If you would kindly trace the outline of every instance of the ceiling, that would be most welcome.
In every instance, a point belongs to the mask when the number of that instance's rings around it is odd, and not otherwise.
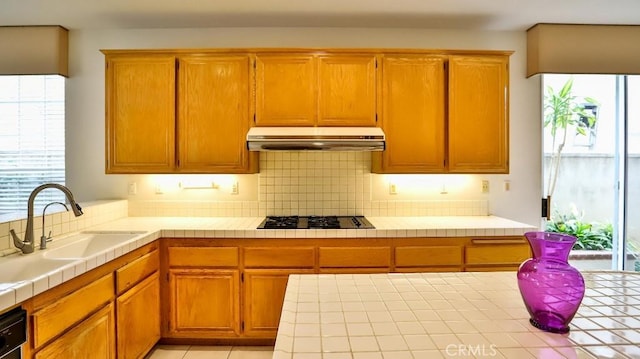
[[[104,28],[186,28],[209,27],[379,27],[518,31],[524,30],[537,23],[626,24],[640,25],[640,0],[616,0],[612,2],[604,0],[0,0],[0,26],[23,25],[61,25],[69,29]]]

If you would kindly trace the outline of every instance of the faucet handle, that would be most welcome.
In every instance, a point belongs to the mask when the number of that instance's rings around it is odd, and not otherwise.
[[[50,230],[48,236],[42,235],[41,238],[41,244],[46,242],[50,242],[52,241],[51,236],[51,232]],[[41,249],[45,249],[43,248],[41,247]]]

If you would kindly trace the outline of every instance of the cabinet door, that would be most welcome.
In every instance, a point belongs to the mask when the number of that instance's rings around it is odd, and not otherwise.
[[[222,337],[220,336],[233,337],[239,335],[239,274],[237,270],[185,269],[169,269],[169,337],[178,338],[182,337],[193,338]]]
[[[508,58],[501,56],[451,56],[449,62],[449,117],[448,126],[449,172],[462,173],[508,173]]]
[[[54,359],[63,358],[86,359],[111,359],[116,358],[114,313],[113,305],[111,303],[82,322],[63,335],[46,346],[34,355],[34,359],[41,359],[50,358]]]
[[[374,153],[372,165],[374,172],[387,173],[443,173],[445,168],[445,58],[434,56],[389,55],[382,58],[381,124],[386,136],[386,150],[381,153]]]
[[[319,114],[317,122],[319,126],[375,126],[376,122],[376,59],[374,55],[323,55],[318,57],[318,87]]]
[[[287,282],[290,274],[313,273],[313,270],[274,269],[272,270],[245,270],[244,275],[244,287],[243,291],[244,307],[244,335],[252,337],[258,337],[275,338],[279,324]]]
[[[106,173],[165,173],[173,171],[175,162],[175,58],[171,56],[141,56],[107,56],[106,88]]]
[[[184,56],[179,58],[178,82],[178,148],[179,160],[178,167],[181,172],[234,173],[246,173],[256,169],[249,166],[257,164],[256,157],[251,161],[245,142],[246,134],[249,128],[252,114],[252,95],[250,59],[248,55],[213,55],[209,56]]]
[[[316,77],[315,58],[310,54],[261,54],[256,57],[256,116],[255,123],[259,126],[312,126],[316,121],[317,108]]]
[[[156,343],[160,338],[160,295],[159,274],[156,272],[129,290],[124,294],[117,298],[116,304],[117,316],[117,338],[118,358],[122,359],[129,358],[142,358]]]

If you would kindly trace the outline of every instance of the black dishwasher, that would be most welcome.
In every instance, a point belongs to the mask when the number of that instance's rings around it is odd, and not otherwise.
[[[19,359],[22,357],[21,349],[21,345],[26,342],[26,311],[20,307],[19,307],[0,315],[0,359]]]

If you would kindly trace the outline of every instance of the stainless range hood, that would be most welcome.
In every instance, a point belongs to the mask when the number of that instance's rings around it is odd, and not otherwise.
[[[383,151],[385,147],[385,136],[383,131],[376,127],[252,127],[247,134],[247,146],[250,151],[293,151],[302,150],[347,151]]]

